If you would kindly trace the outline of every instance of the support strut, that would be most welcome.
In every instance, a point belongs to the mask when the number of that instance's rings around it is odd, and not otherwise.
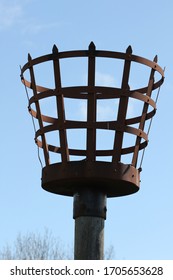
[[[85,188],[79,192],[74,195],[74,208],[73,217],[75,220],[75,239],[74,260],[103,260],[104,256],[104,222],[106,218],[106,196],[103,192],[96,191],[90,188]]]

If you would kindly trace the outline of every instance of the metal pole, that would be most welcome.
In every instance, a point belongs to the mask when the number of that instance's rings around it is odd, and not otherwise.
[[[75,260],[102,260],[104,257],[104,221],[106,218],[106,196],[103,192],[96,191],[90,188],[85,188],[79,192],[74,195],[74,208],[73,217],[75,220],[75,234],[74,257]]]

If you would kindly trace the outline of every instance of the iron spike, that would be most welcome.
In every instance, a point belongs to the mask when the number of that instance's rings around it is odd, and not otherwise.
[[[158,60],[158,56],[156,55],[153,60],[156,64]]]
[[[32,60],[32,58],[29,52],[28,54],[28,61]]]
[[[52,50],[53,53],[58,53],[58,49],[56,45],[54,43]]]
[[[95,50],[96,48],[96,47],[93,41],[92,40],[89,46],[89,50]]]
[[[126,50],[126,53],[131,54],[132,54],[132,48],[130,44]]]

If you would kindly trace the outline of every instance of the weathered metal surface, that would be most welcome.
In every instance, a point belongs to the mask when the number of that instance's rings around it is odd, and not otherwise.
[[[106,205],[106,198],[107,200],[106,194],[98,189],[93,188],[93,184],[86,186],[86,188],[82,187],[74,196],[73,211],[73,217],[75,220],[75,236],[74,259],[79,260],[83,260],[87,259],[94,260],[100,260],[104,258],[104,220],[106,220],[106,214],[107,210]]]
[[[85,217],[80,217],[76,218],[75,223],[75,228],[74,255],[74,259],[77,260],[103,260],[104,258],[104,219],[97,217],[93,217],[87,216]]]
[[[107,196],[106,198],[106,193],[102,192],[99,188],[97,189],[93,188],[93,186],[91,185],[86,186],[86,188],[83,187],[83,184],[82,187],[74,196],[73,211],[73,218],[75,219],[81,216],[87,216],[98,217],[102,218],[106,220],[106,212],[107,214],[106,202]]]
[[[106,162],[96,161],[94,162],[85,160],[87,161],[72,161],[65,164],[60,163],[52,164],[48,166],[43,168],[42,173],[42,187],[46,190],[54,193],[63,195],[72,196],[83,188],[84,189],[92,186],[96,191],[100,191],[104,193],[109,197],[116,197],[131,194],[136,192],[139,190],[140,172],[134,167],[128,164]]]
[[[157,63],[157,57],[152,61],[132,54],[132,49],[129,45],[125,53],[109,51],[97,50],[92,41],[87,50],[59,52],[55,45],[51,54],[32,59],[29,54],[28,61],[23,67],[21,71],[22,81],[26,87],[33,91],[33,95],[29,100],[29,112],[34,118],[38,120],[39,127],[35,134],[36,144],[44,150],[45,166],[42,172],[42,187],[47,190],[54,193],[73,196],[77,191],[88,184],[93,184],[93,188],[100,188],[108,197],[125,195],[133,193],[139,189],[140,181],[138,162],[139,151],[143,150],[148,145],[148,136],[145,130],[145,123],[155,115],[156,111],[156,105],[151,96],[153,91],[157,89],[162,85],[164,78],[164,73],[161,67]],[[61,73],[60,60],[71,58],[80,58],[84,57],[88,59],[88,81],[86,86],[63,87],[61,83]],[[124,63],[121,85],[119,88],[115,87],[99,86],[95,85],[96,63],[98,58],[110,58],[113,60],[120,60]],[[66,118],[64,103],[64,98],[86,100],[87,102],[87,117],[86,121],[70,120]],[[37,65],[48,62],[52,62],[54,75],[54,88],[47,88],[36,84],[34,70]],[[97,112],[98,110],[97,101],[112,99],[119,101],[119,106],[116,120],[106,121],[97,121]],[[134,63],[145,66],[150,71],[148,84],[144,87],[134,89],[130,89],[129,80],[130,80],[131,68]],[[82,129],[86,129],[86,148],[81,149],[77,148],[68,147],[67,130],[72,129]],[[112,144],[112,149],[107,149],[106,144],[104,149],[98,149],[96,144],[97,140],[97,130],[105,130],[114,132],[114,140]],[[41,100],[45,100],[54,96],[56,100],[57,115],[51,116],[42,114],[40,107]],[[143,105],[142,113],[134,117],[128,117],[128,104],[131,99],[140,101]],[[47,135],[51,132],[57,131],[60,140],[58,145],[47,142]],[[134,136],[134,144],[125,146],[123,144],[124,136],[126,133]],[[50,153],[61,154],[61,161],[54,164],[50,162]],[[123,164],[122,156],[132,154],[130,163]],[[110,162],[99,161],[97,157],[108,156],[112,158]],[[85,157],[85,160],[70,161],[71,156],[80,156]],[[29,70],[30,80],[25,79],[24,74]],[[157,78],[154,76],[157,72]],[[139,73],[135,73],[137,77]]]

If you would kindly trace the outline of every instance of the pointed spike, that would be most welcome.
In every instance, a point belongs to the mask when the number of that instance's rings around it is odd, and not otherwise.
[[[20,64],[19,68],[20,66],[20,73],[21,71],[20,77],[22,81],[24,79],[22,71],[22,68]]]
[[[93,41],[92,40],[89,46],[89,50],[95,50],[96,48],[96,47]]]
[[[54,43],[52,50],[53,53],[58,53],[58,49],[56,45]]]
[[[126,53],[131,54],[132,54],[132,48],[130,44],[126,50]]]
[[[156,55],[153,60],[156,64],[158,60],[158,56]]]
[[[32,60],[32,58],[29,52],[28,54],[28,61]]]

